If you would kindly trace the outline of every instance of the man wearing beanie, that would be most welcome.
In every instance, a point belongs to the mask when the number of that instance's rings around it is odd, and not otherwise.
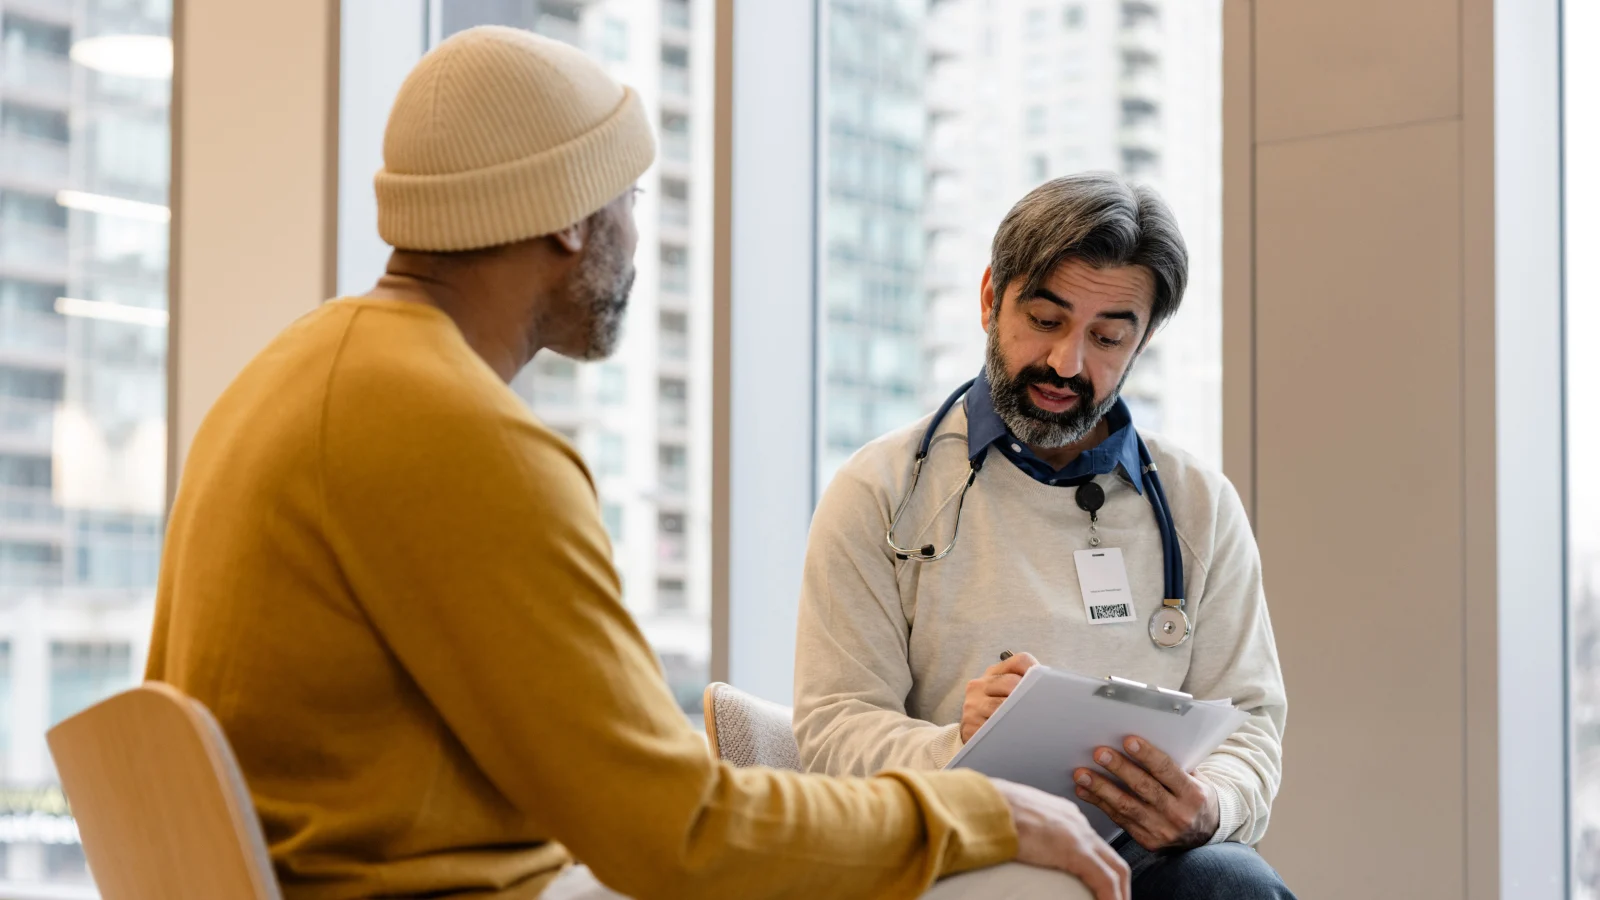
[[[300,900],[370,897],[581,898],[631,897],[986,898],[1037,896],[1115,900],[1129,896],[1127,868],[1068,801],[966,772],[893,772],[868,779],[835,779],[719,764],[677,708],[650,650],[624,608],[590,477],[574,449],[536,419],[506,384],[542,349],[590,360],[613,350],[634,274],[633,184],[654,159],[653,141],[639,98],[575,49],[511,28],[478,28],[453,36],[424,58],[403,85],[389,120],[377,188],[380,234],[396,248],[386,274],[368,295],[331,301],[292,325],[247,366],[210,412],[192,444],[169,523],[147,677],[172,683],[211,708],[233,746],[255,800],[285,897]]]

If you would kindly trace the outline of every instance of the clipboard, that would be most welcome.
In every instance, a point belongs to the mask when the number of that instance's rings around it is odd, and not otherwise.
[[[1192,695],[1114,677],[1097,679],[1040,665],[1029,669],[1010,696],[945,767],[966,769],[1037,788],[1076,802],[1097,832],[1108,841],[1122,830],[1099,809],[1076,796],[1072,772],[1081,766],[1108,775],[1091,757],[1097,746],[1120,748],[1126,736],[1136,735],[1167,752],[1185,771],[1191,771],[1250,717],[1227,700],[1196,700]]]

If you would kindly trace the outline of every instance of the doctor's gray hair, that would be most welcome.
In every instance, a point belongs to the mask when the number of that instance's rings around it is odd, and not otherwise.
[[[1094,267],[1143,266],[1154,276],[1155,291],[1145,339],[1177,311],[1187,284],[1187,249],[1171,210],[1155,191],[1110,172],[1092,172],[1057,178],[1035,188],[1010,210],[994,236],[991,254],[991,278],[996,298],[996,311],[1009,285],[1020,279],[1024,281],[1021,297],[1032,297],[1060,263],[1076,258]]]

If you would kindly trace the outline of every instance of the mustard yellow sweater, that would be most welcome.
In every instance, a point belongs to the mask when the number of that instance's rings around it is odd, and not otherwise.
[[[988,781],[971,773],[900,772],[872,779],[842,780],[720,765],[676,707],[652,653],[624,608],[588,472],[568,444],[540,424],[435,308],[398,302],[339,299],[299,320],[250,363],[205,419],[188,456],[169,527],[147,674],[196,696],[216,714],[243,767],[287,898],[534,897],[575,856],[614,889],[636,897],[913,897],[940,875],[1010,859],[1017,843],[1006,805]]]

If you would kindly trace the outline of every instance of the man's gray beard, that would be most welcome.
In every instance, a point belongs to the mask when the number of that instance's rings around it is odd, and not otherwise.
[[[991,387],[992,405],[1013,436],[1030,446],[1046,450],[1057,449],[1082,440],[1093,430],[1118,401],[1121,390],[1133,368],[1132,360],[1127,366],[1115,390],[1097,404],[1086,407],[1083,395],[1072,408],[1062,413],[1051,413],[1037,407],[1027,396],[1026,385],[1021,385],[1008,374],[1008,366],[999,344],[997,327],[991,327],[988,334],[985,371]]]
[[[570,288],[576,309],[586,318],[588,335],[583,351],[574,357],[583,360],[597,360],[609,357],[617,348],[636,271],[631,261],[623,256],[618,226],[607,216],[596,216],[590,248]]]

